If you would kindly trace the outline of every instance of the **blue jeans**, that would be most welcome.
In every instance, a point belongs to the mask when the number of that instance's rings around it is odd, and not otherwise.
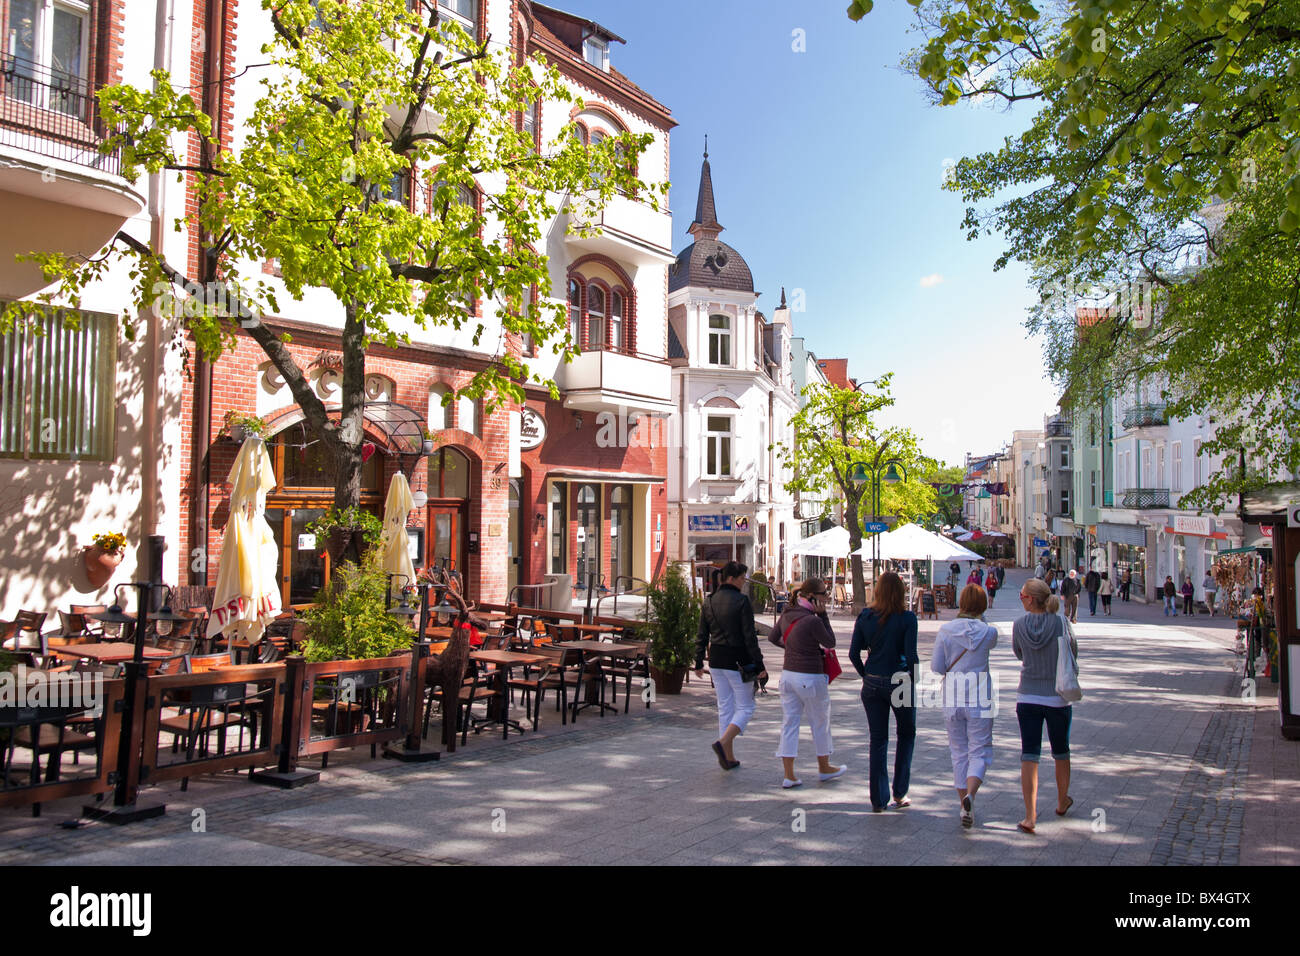
[[[1090,610],[1090,615],[1096,615],[1098,596],[1098,591],[1088,591],[1089,604]]]
[[[1174,604],[1175,598],[1167,595],[1164,598],[1164,613],[1167,617],[1171,615],[1176,616],[1177,612]]]
[[[1056,760],[1069,760],[1069,732],[1072,715],[1072,706],[1050,707],[1044,705],[1019,702],[1015,707],[1022,740],[1022,762],[1040,762],[1043,725],[1046,721],[1052,756]]]
[[[916,717],[911,681],[896,685],[889,678],[867,675],[863,680],[861,699],[865,709],[870,732],[870,756],[869,777],[870,797],[873,808],[883,808],[889,799],[890,785],[887,765],[890,710],[894,713],[897,729],[897,744],[894,768],[893,795],[896,800],[907,795],[910,781],[910,769],[916,737]],[[895,693],[904,705],[895,707]]]

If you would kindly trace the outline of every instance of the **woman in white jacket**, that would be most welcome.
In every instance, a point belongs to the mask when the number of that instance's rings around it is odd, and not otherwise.
[[[991,765],[993,720],[996,705],[989,666],[989,653],[998,641],[997,629],[980,618],[988,606],[985,591],[979,585],[967,585],[961,593],[958,618],[942,625],[936,638],[931,665],[934,674],[945,675],[944,706],[956,790],[959,798],[961,826],[968,829],[974,825],[973,799]]]

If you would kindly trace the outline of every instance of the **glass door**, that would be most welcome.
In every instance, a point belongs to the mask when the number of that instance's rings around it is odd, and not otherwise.
[[[599,492],[596,486],[588,484],[579,487],[577,494],[577,518],[578,530],[576,579],[575,586],[586,587],[589,581],[598,586],[600,582],[601,560],[600,547],[601,529]]]
[[[265,514],[279,548],[280,559],[277,571],[281,589],[281,601],[284,608],[312,603],[325,582],[325,559],[326,542],[307,534],[306,525],[324,513],[324,508],[305,508],[267,507]]]
[[[521,562],[523,558],[521,538],[520,492],[519,481],[513,478],[509,483],[508,500],[508,526],[507,543],[508,553],[507,576],[507,595],[520,581]]]
[[[428,509],[427,534],[427,559],[430,567],[440,569],[444,567],[460,573],[462,593],[465,593],[467,568],[467,526],[464,509],[460,506],[430,505]]]
[[[630,576],[633,572],[632,549],[633,536],[632,515],[632,496],[630,486],[615,486],[611,491],[610,523],[611,549],[611,574],[610,587],[616,591],[620,589],[627,590],[634,586],[630,581],[619,581],[620,576]]]

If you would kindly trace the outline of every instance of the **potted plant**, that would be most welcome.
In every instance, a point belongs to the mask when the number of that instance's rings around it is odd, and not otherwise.
[[[127,536],[120,532],[99,533],[92,536],[92,544],[83,550],[83,558],[88,578],[93,588],[98,589],[108,582],[115,570],[123,562]]]
[[[422,438],[422,454],[426,456],[430,455],[434,449],[436,440],[433,434],[426,428],[421,428]]]
[[[232,409],[227,411],[224,417],[224,431],[237,443],[241,443],[251,435],[264,439],[268,434],[268,427],[265,421],[257,415]]]
[[[673,564],[655,581],[647,592],[647,619],[643,632],[650,643],[650,671],[658,694],[679,694],[686,674],[694,659],[696,637],[701,610],[701,599],[693,593],[679,565]]]
[[[360,563],[364,555],[381,543],[383,535],[383,524],[380,518],[367,510],[357,507],[341,509],[332,506],[316,519],[308,523],[305,530],[324,542],[331,560],[335,564],[345,557],[356,563]]]
[[[313,604],[302,612],[307,631],[307,639],[302,646],[303,656],[310,662],[383,658],[392,656],[410,648],[416,634],[404,619],[389,613],[387,607],[388,575],[380,565],[377,552],[372,552],[359,564],[343,564],[332,576],[330,584],[319,592]]]

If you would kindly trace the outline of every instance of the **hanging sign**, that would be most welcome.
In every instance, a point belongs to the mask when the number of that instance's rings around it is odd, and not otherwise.
[[[1287,507],[1287,528],[1300,528],[1300,501],[1291,501]],[[1271,526],[1267,526],[1270,530],[1271,534]]]
[[[586,539],[586,531],[584,526],[578,526],[576,530],[576,541],[579,543],[583,543]]]
[[[316,534],[305,533],[298,535],[298,550],[304,551],[316,549]]]
[[[542,445],[546,437],[546,427],[545,422],[541,415],[532,408],[526,406],[521,409],[520,418],[520,450],[532,450]]]

